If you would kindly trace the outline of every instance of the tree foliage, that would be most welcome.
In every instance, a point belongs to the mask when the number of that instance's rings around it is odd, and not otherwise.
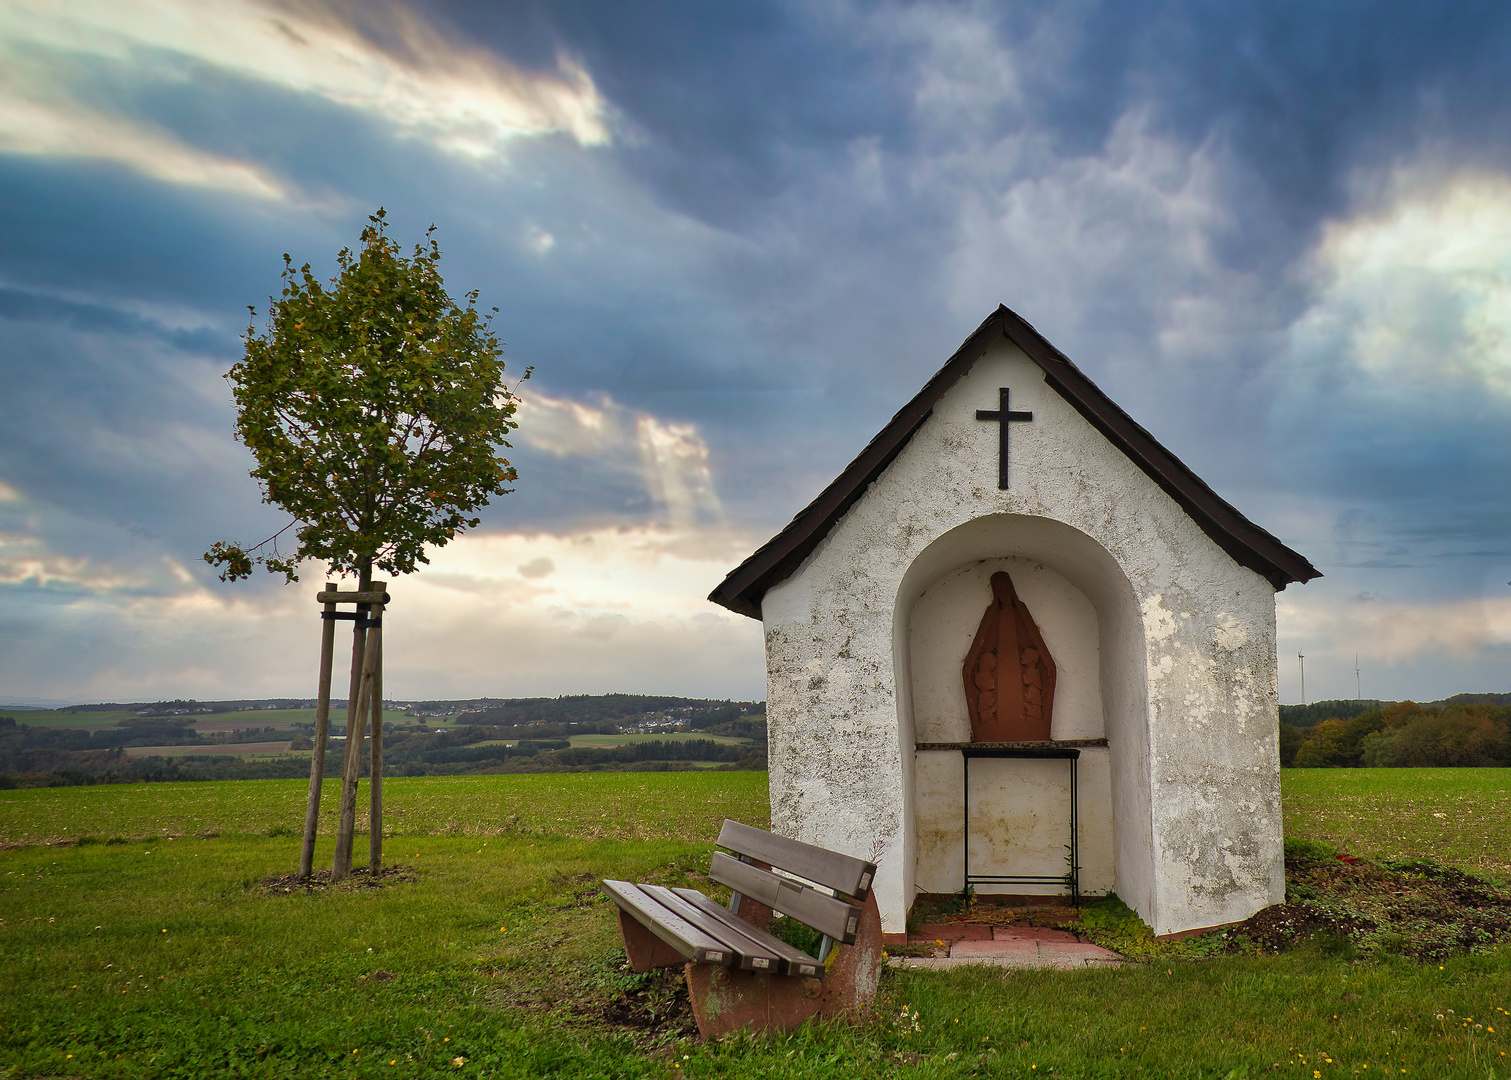
[[[1511,708],[1489,704],[1451,704],[1445,707],[1423,706],[1407,701],[1362,713],[1348,719],[1330,718],[1306,730],[1281,724],[1281,764],[1300,768],[1359,767],[1495,767],[1511,765]]]
[[[459,531],[477,526],[475,512],[517,479],[516,469],[499,452],[513,428],[517,401],[504,379],[501,345],[491,330],[491,316],[476,311],[477,291],[467,293],[462,307],[444,290],[434,226],[407,259],[387,233],[381,208],[362,231],[360,250],[342,249],[338,274],[327,285],[285,253],[282,296],[271,303],[263,333],[252,323],[245,336],[245,356],[227,373],[238,409],[237,436],[252,452],[265,501],[279,505],[296,520],[294,550],[280,553],[275,537],[251,547],[221,541],[204,555],[226,581],[249,576],[257,562],[293,581],[302,560],[321,559],[334,574],[356,573],[369,580],[373,566],[394,574],[406,574],[427,561],[425,546],[443,546]]]

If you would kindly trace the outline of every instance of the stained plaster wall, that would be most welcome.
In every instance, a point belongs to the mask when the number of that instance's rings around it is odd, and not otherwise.
[[[901,930],[916,890],[917,799],[909,625],[915,602],[932,583],[976,560],[1014,556],[1041,561],[1079,589],[1095,608],[1098,620],[1100,681],[1110,759],[1115,888],[1160,934],[1242,919],[1282,896],[1273,588],[1261,576],[1234,563],[1170,498],[1044,382],[1041,370],[1005,340],[995,346],[945,395],[906,447],[790,579],[767,591],[761,606],[767,646],[773,824],[780,832],[880,862],[876,890],[886,929]],[[1011,490],[997,489],[997,426],[975,420],[975,409],[995,406],[998,386],[1011,386],[1013,407],[1033,411],[1034,421],[1012,426]]]
[[[1096,739],[1104,736],[1098,618],[1092,602],[1063,576],[1041,562],[1018,557],[978,560],[948,573],[924,589],[915,602],[907,627],[915,740],[920,743],[966,743],[971,737],[962,673],[964,659],[991,598],[990,576],[997,571],[1007,572],[1039,628],[1057,669],[1051,736],[1055,739]],[[1069,837],[1069,766],[1065,760],[976,760],[971,767],[971,865],[973,874],[1064,875]],[[956,751],[919,751],[915,760],[915,884],[924,892],[945,893],[960,890],[964,876],[964,767]],[[1114,888],[1114,868],[1110,760],[1106,748],[1085,748],[1077,765],[1080,883],[1083,893],[1101,893]],[[1057,885],[1016,884],[978,887],[981,893],[1054,893]]]

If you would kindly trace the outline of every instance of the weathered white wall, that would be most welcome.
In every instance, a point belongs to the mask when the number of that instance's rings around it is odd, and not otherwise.
[[[1109,745],[1116,890],[1160,933],[1239,920],[1283,896],[1278,762],[1273,588],[1262,577],[1234,563],[1165,494],[1044,383],[1040,369],[1004,340],[947,393],[905,449],[791,578],[765,596],[773,824],[783,833],[880,861],[877,894],[887,930],[900,930],[916,890],[915,765],[909,622],[918,597],[945,574],[974,560],[1018,556],[1043,562],[1082,592],[1096,610],[1100,642],[1100,684]],[[975,409],[996,406],[998,386],[1011,386],[1013,408],[1032,410],[1035,421],[1012,425],[1011,490],[997,490],[997,425],[974,420]]]
[[[1066,846],[1069,842],[1069,763],[1062,759],[976,759],[971,766],[971,865],[973,874],[1064,875],[1068,869]],[[916,833],[915,886],[919,891],[938,894],[958,892],[964,879],[963,761],[958,751],[918,751],[915,762],[914,787]],[[1084,894],[1102,894],[1115,887],[1115,870],[1109,750],[1095,747],[1083,749],[1078,765],[1078,793],[1080,888]],[[1050,884],[977,885],[978,894],[1060,894],[1064,889]]]

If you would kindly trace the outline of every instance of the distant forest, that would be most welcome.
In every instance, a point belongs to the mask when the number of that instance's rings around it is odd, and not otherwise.
[[[1281,706],[1279,732],[1280,760],[1283,768],[1416,767],[1511,767],[1511,694],[1460,694],[1442,701],[1429,703],[1344,700],[1320,702],[1304,706]]]

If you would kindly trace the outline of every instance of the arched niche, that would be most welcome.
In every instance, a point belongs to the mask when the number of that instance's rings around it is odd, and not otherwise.
[[[936,886],[952,878],[957,888],[964,865],[940,861],[958,844],[960,825],[951,836],[940,836],[938,828],[958,818],[960,784],[948,778],[961,772],[959,754],[923,760],[914,750],[916,743],[962,741],[969,738],[960,679],[960,662],[989,594],[982,593],[973,616],[969,598],[997,568],[1009,571],[1067,676],[1056,690],[1053,734],[1056,739],[1107,738],[1107,749],[1084,752],[1081,770],[1083,888],[1098,892],[1113,888],[1136,909],[1153,901],[1153,866],[1144,638],[1141,615],[1129,579],[1113,557],[1089,535],[1048,518],[1005,514],[974,519],[942,535],[921,552],[904,575],[894,609],[893,641],[900,744],[903,749],[906,894],[943,891]],[[1044,813],[1055,814],[1054,775],[1055,761],[998,774],[972,772],[972,790],[988,800],[1016,785],[1045,792]],[[1027,827],[1022,819],[1003,822],[1003,829]],[[929,830],[920,849],[920,821]]]

